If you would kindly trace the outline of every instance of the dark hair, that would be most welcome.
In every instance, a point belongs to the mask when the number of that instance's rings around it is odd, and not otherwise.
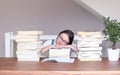
[[[69,44],[67,45],[72,44],[74,37],[74,33],[70,30],[64,30],[60,32],[59,35],[61,35],[63,33],[67,34],[69,39],[69,43],[66,44]]]

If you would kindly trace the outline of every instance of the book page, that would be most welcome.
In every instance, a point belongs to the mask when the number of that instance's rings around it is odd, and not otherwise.
[[[51,58],[47,58],[41,61],[44,62],[59,62],[70,63],[74,63],[75,58],[74,60],[74,58],[62,57],[55,57]]]

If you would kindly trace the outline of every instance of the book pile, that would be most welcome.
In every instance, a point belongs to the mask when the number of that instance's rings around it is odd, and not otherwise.
[[[103,38],[103,36],[101,32],[78,32],[77,35],[78,33],[78,38],[77,45],[80,51],[78,54],[78,59],[81,61],[101,61],[102,60],[101,56],[102,54],[101,50],[102,52],[102,46],[101,46]]]
[[[41,31],[18,31],[16,37],[15,36],[15,40],[17,43],[17,47],[16,54],[18,61],[39,61],[40,53],[39,51],[41,47],[42,42],[39,37],[40,37],[41,33],[42,34],[44,33]]]

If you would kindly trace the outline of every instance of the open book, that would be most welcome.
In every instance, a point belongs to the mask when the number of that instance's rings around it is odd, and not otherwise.
[[[72,58],[70,58],[70,48],[63,48],[59,49],[49,49],[49,58],[44,59],[42,62],[64,62],[73,63],[74,61],[74,59]]]
[[[74,63],[75,58],[74,60],[74,58],[62,57],[55,57],[51,58],[47,58],[41,61],[44,62],[56,62],[54,63],[58,62],[69,63]]]

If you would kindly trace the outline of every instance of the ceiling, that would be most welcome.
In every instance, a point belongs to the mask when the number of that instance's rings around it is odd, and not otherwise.
[[[120,1],[120,0],[72,0],[75,2],[91,13],[97,17],[98,19],[102,20],[102,16],[108,17],[109,16],[113,19],[118,19],[116,20],[120,21],[120,15],[119,17],[120,9],[120,3],[119,5]]]

